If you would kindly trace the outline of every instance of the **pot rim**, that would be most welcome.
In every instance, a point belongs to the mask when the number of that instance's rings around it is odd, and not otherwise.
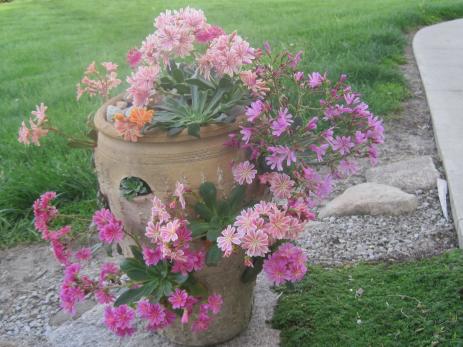
[[[166,131],[159,129],[149,133],[138,139],[138,142],[130,142],[131,144],[144,143],[172,143],[196,141],[201,139],[219,136],[230,133],[239,129],[237,122],[229,124],[210,124],[200,128],[200,139],[197,138],[188,134],[186,129],[174,136],[168,136]],[[114,139],[126,142],[119,134],[111,123],[106,120],[106,110],[109,105],[113,105],[118,101],[124,100],[123,99],[124,92],[106,101],[97,111],[94,118],[94,123],[96,130]]]

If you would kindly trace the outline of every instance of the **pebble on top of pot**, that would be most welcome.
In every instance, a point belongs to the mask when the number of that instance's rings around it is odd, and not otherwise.
[[[129,86],[124,94],[111,99],[109,93],[121,83],[117,75],[117,65],[111,62],[102,62],[103,73],[96,63],[90,64],[77,88],[77,99],[85,94],[102,97],[105,102],[94,118],[99,140],[76,138],[52,126],[43,102],[32,114],[28,126],[23,122],[17,139],[24,144],[40,145],[39,140],[50,133],[64,135],[72,146],[93,147],[100,189],[110,205],[95,212],[91,224],[97,231],[100,244],[112,247],[126,257],[121,264],[107,263],[103,265],[98,278],[92,278],[84,271],[96,248],[82,247],[68,222],[74,217],[61,214],[52,203],[56,196],[54,192],[44,193],[34,204],[35,226],[45,240],[49,241],[57,259],[64,267],[65,274],[60,293],[61,306],[73,315],[77,303],[91,296],[106,307],[103,319],[107,327],[121,337],[136,332],[138,319],[150,331],[164,330],[167,337],[176,342],[193,345],[215,344],[232,338],[246,328],[251,313],[253,290],[257,274],[262,270],[275,285],[302,280],[306,273],[307,254],[294,244],[306,223],[316,217],[312,209],[331,192],[332,180],[345,178],[358,170],[356,160],[367,157],[373,166],[378,161],[377,145],[383,142],[383,122],[371,113],[359,95],[349,86],[345,74],[331,81],[325,72],[304,73],[299,68],[303,52],[274,51],[267,42],[257,50],[235,32],[227,34],[222,28],[208,23],[202,11],[188,8],[161,13],[154,21],[155,32],[146,37],[141,46],[128,51],[127,61],[133,71],[127,78]]]

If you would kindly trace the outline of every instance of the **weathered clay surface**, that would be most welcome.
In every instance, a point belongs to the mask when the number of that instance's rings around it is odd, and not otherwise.
[[[119,188],[122,179],[131,176],[141,178],[149,185],[154,195],[162,199],[174,190],[176,181],[186,182],[192,190],[197,190],[200,184],[206,181],[215,183],[220,195],[226,195],[233,185],[233,177],[231,171],[231,162],[240,160],[242,153],[235,149],[224,146],[230,132],[236,129],[236,124],[222,125],[211,125],[201,128],[200,139],[187,135],[185,131],[173,137],[169,137],[165,131],[158,130],[143,137],[136,143],[124,141],[118,134],[111,123],[106,121],[106,108],[121,101],[122,95],[110,100],[99,109],[95,117],[95,125],[98,131],[98,142],[95,151],[95,164],[101,191],[107,198],[112,211],[123,223],[130,232],[144,233],[146,223],[151,213],[151,196],[140,197],[130,201],[121,196]]]
[[[389,185],[397,187],[407,192],[412,193],[420,189],[430,189],[436,187],[436,181],[439,176],[438,172],[434,165],[432,158],[429,156],[421,156],[384,165],[368,169],[365,174],[367,181]]]
[[[345,192],[331,201],[320,211],[319,216],[321,218],[332,216],[367,215],[398,215],[415,211],[418,203],[415,196],[404,192],[395,187],[373,183],[363,183],[347,189]]]

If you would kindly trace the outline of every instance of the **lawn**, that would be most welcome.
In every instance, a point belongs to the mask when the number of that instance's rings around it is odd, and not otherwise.
[[[275,328],[281,329],[282,346],[462,346],[463,340],[463,251],[456,250],[435,258],[414,262],[395,264],[359,265],[325,269],[313,266],[304,281],[290,289],[279,288],[284,293],[274,313],[273,324]]]
[[[162,9],[183,7],[187,4],[204,9],[210,22],[220,24],[228,31],[236,29],[257,47],[266,39],[275,47],[286,47],[305,50],[304,70],[328,71],[332,77],[342,72],[346,72],[376,113],[391,118],[399,109],[401,100],[407,97],[407,88],[398,68],[403,59],[404,32],[416,27],[456,17],[463,16],[463,0],[361,0],[349,1],[327,0],[303,0],[285,1],[269,0],[247,1],[156,1],[138,0],[134,1],[52,0],[16,0],[9,3],[0,4],[0,116],[2,120],[0,151],[0,247],[38,239],[32,229],[30,207],[39,194],[47,190],[57,190],[63,208],[70,212],[90,213],[95,204],[96,179],[92,170],[90,152],[68,149],[61,140],[52,137],[44,140],[41,148],[28,148],[16,143],[17,129],[22,119],[26,118],[35,105],[43,101],[49,106],[49,115],[57,125],[73,133],[84,132],[86,116],[97,108],[97,102],[87,100],[77,103],[75,99],[75,86],[86,66],[93,60],[100,61],[113,60],[121,65],[123,74],[129,72],[124,60],[126,50],[137,45],[152,29],[152,20]]]

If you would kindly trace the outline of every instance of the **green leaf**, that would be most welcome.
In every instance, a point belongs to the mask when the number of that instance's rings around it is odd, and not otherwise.
[[[188,125],[187,130],[188,128],[188,134],[195,137],[200,138],[200,125],[197,123],[192,124]]]
[[[135,245],[131,245],[130,248],[131,251],[135,259],[144,264],[144,259],[139,247]]]
[[[218,209],[217,212],[220,217],[227,217],[231,214],[231,210],[229,202],[226,200],[222,201],[220,201],[218,205]]]
[[[172,291],[172,284],[170,281],[164,280],[165,281],[161,281],[159,286],[157,290],[160,295],[161,293],[161,297],[170,295]]]
[[[132,280],[135,281],[142,282],[146,281],[150,279],[150,277],[146,270],[136,269],[132,269],[128,271],[126,271],[127,276]]]
[[[156,288],[159,284],[158,280],[153,280],[138,288],[132,289],[128,289],[117,298],[113,306],[119,306],[123,304],[133,303],[139,300],[144,297],[149,296]]]
[[[220,234],[221,233],[221,229],[215,228],[217,229],[212,229],[207,232],[207,240],[215,242]]]
[[[180,83],[178,83],[174,85],[174,87],[180,95],[181,94],[189,94],[191,91],[190,86],[189,86],[186,84]]]
[[[214,89],[215,87],[211,82],[204,79],[198,76],[199,77],[185,79],[185,83],[196,86],[203,90],[206,89]]]
[[[215,244],[208,250],[206,258],[206,264],[210,266],[215,266],[219,262],[222,257],[222,251],[218,248],[217,244]]]
[[[195,211],[199,214],[201,218],[207,221],[211,220],[211,219],[214,215],[213,211],[206,206],[205,204],[201,203],[197,203],[195,206]]]
[[[244,283],[248,283],[255,280],[258,274],[262,271],[264,258],[260,257],[255,259],[253,263],[255,265],[252,267],[247,267],[243,273],[241,277],[241,281]]]
[[[124,272],[126,272],[134,270],[146,270],[146,266],[145,264],[138,261],[137,259],[133,258],[127,258],[123,260],[120,266],[121,270]]]
[[[217,192],[216,188],[214,184],[210,182],[205,182],[200,185],[200,189],[199,189],[201,197],[202,197],[205,203],[211,210],[215,210],[216,206],[216,202]]]
[[[178,127],[174,128],[170,128],[167,132],[168,136],[174,136],[180,133],[184,128]]]
[[[192,233],[192,237],[194,238],[206,235],[206,234],[210,228],[209,224],[201,222],[193,221],[194,222],[190,222],[189,226]]]
[[[244,186],[238,185],[240,186],[237,186],[231,191],[227,201],[229,203],[232,214],[233,213],[237,212],[240,208],[245,196],[245,192],[246,190],[245,186]]]

